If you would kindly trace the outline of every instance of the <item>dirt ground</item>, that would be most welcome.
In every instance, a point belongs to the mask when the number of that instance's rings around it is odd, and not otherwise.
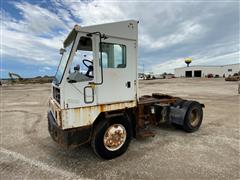
[[[159,92],[182,97],[188,99],[195,99],[205,104],[203,123],[199,131],[192,133],[186,133],[171,127],[156,128],[155,131],[157,135],[153,138],[149,138],[144,140],[137,140],[133,139],[127,152],[121,157],[108,161],[101,160],[95,155],[88,144],[72,150],[65,150],[54,142],[48,134],[46,113],[48,109],[48,99],[50,92],[50,84],[19,85],[4,87],[1,88],[0,100],[1,104],[0,115],[0,179],[102,179],[211,179],[239,179],[240,159],[240,142],[239,138],[240,116],[240,95],[237,94],[237,86],[238,82],[226,82],[222,79],[168,79],[164,80],[150,80],[140,81],[140,94],[151,94],[151,92]]]

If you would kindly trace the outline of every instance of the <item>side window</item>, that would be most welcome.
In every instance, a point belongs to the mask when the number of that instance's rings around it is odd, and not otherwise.
[[[93,56],[92,43],[92,39],[88,37],[83,37],[85,36],[81,37],[78,44],[77,49],[73,58],[73,60],[70,68],[68,80],[70,82],[75,82],[88,81],[93,79]]]
[[[103,68],[125,68],[126,66],[126,46],[124,45],[108,43],[102,43],[102,58]]]

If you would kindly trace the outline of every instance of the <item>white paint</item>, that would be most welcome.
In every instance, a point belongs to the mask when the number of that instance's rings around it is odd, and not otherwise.
[[[87,33],[96,32],[98,31],[105,34],[108,38],[105,40],[102,39],[102,42],[125,45],[126,47],[126,68],[103,68],[103,84],[95,86],[94,91],[94,102],[90,103],[84,103],[84,87],[88,86],[89,82],[93,82],[97,83],[101,81],[101,69],[99,65],[99,39],[98,35],[93,35],[92,40],[94,75],[94,79],[90,81],[81,82],[75,83],[68,83],[66,79],[68,75],[69,69],[74,57],[74,53],[71,54],[68,63],[62,82],[60,86],[61,98],[61,109],[66,108],[64,106],[64,102],[68,103],[68,108],[75,108],[98,105],[99,104],[105,104],[136,100],[137,88],[136,89],[137,73],[137,49],[138,21],[131,20],[127,21],[84,27],[77,26],[72,30],[78,32],[75,43],[73,48],[73,52],[76,52],[77,45],[81,36],[86,36]],[[70,103],[73,99],[80,100],[78,103]],[[131,87],[127,88],[126,84],[128,81],[131,83]],[[65,41],[66,43],[71,34],[71,32],[68,37]]]
[[[127,108],[131,108],[136,106],[136,101],[132,101],[130,102],[126,102],[114,104],[105,105],[101,107],[102,106],[94,106],[88,107],[74,108],[61,110],[62,114],[62,129],[67,129],[76,127],[87,126],[93,124],[95,120],[101,112],[118,110]],[[59,119],[56,120],[56,121],[58,125],[60,124]]]
[[[38,105],[41,103],[39,102],[8,102],[6,103],[5,101],[5,104],[10,105]]]
[[[31,165],[31,166],[35,166],[39,168],[44,171],[46,171],[53,174],[57,174],[67,178],[76,179],[74,178],[79,178],[77,175],[68,171],[65,171],[65,170],[50,166],[48,164],[44,163],[43,162],[28,158],[23,155],[19,153],[8,150],[4,148],[0,147],[0,152],[5,155],[8,156],[9,156],[15,159],[23,161]]]
[[[122,109],[134,107],[136,106],[137,96],[137,71],[138,27],[138,21],[130,20],[126,21],[104,24],[85,27],[75,26],[74,28],[70,33],[65,41],[65,46],[70,42],[68,38],[72,39],[74,33],[78,33],[70,55],[68,61],[62,81],[58,88],[60,88],[60,104],[54,102],[62,112],[62,127],[63,129],[83,126],[92,124],[100,112],[106,111]],[[100,54],[99,49],[100,39],[98,34],[92,34],[91,38],[92,42],[93,60],[93,69],[94,78],[88,81],[74,83],[70,83],[66,80],[69,75],[69,70],[74,58],[80,38],[84,36],[84,37],[93,32],[100,32],[106,35],[108,39],[102,39],[102,42],[123,45],[126,47],[126,67],[122,68],[103,68],[103,83],[100,85],[95,85],[91,86],[94,92],[93,102],[87,103],[84,100],[84,91],[85,87],[89,87],[91,82],[97,83],[101,82],[101,69],[99,59]],[[114,57],[114,53],[109,53],[109,59]],[[107,109],[101,110],[100,105],[104,105]],[[127,87],[128,82],[130,82],[130,87]],[[87,98],[91,99],[88,92]],[[53,86],[57,85],[52,84]]]

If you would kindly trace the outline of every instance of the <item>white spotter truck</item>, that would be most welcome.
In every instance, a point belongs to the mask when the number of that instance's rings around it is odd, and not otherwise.
[[[121,155],[126,151],[132,138],[154,137],[154,133],[150,128],[154,126],[159,126],[163,123],[170,123],[183,129],[188,132],[194,132],[200,127],[203,117],[203,113],[202,109],[204,105],[194,101],[185,100],[180,98],[158,93],[150,95],[139,97],[138,88],[137,53],[138,55],[138,21],[132,20],[119,22],[83,27],[76,25],[70,33],[64,42],[63,47],[60,51],[62,55],[55,77],[52,83],[52,90],[49,102],[48,121],[48,127],[51,137],[59,144],[69,148],[78,146],[86,143],[90,143],[95,153],[104,159],[111,159]]]

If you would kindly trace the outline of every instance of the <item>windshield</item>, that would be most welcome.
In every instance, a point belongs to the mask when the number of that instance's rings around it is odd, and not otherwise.
[[[64,72],[67,62],[68,59],[72,48],[73,44],[74,41],[72,41],[65,49],[65,51],[61,58],[60,63],[58,67],[58,68],[57,72],[55,76],[55,80],[56,84],[59,84],[61,82]]]

